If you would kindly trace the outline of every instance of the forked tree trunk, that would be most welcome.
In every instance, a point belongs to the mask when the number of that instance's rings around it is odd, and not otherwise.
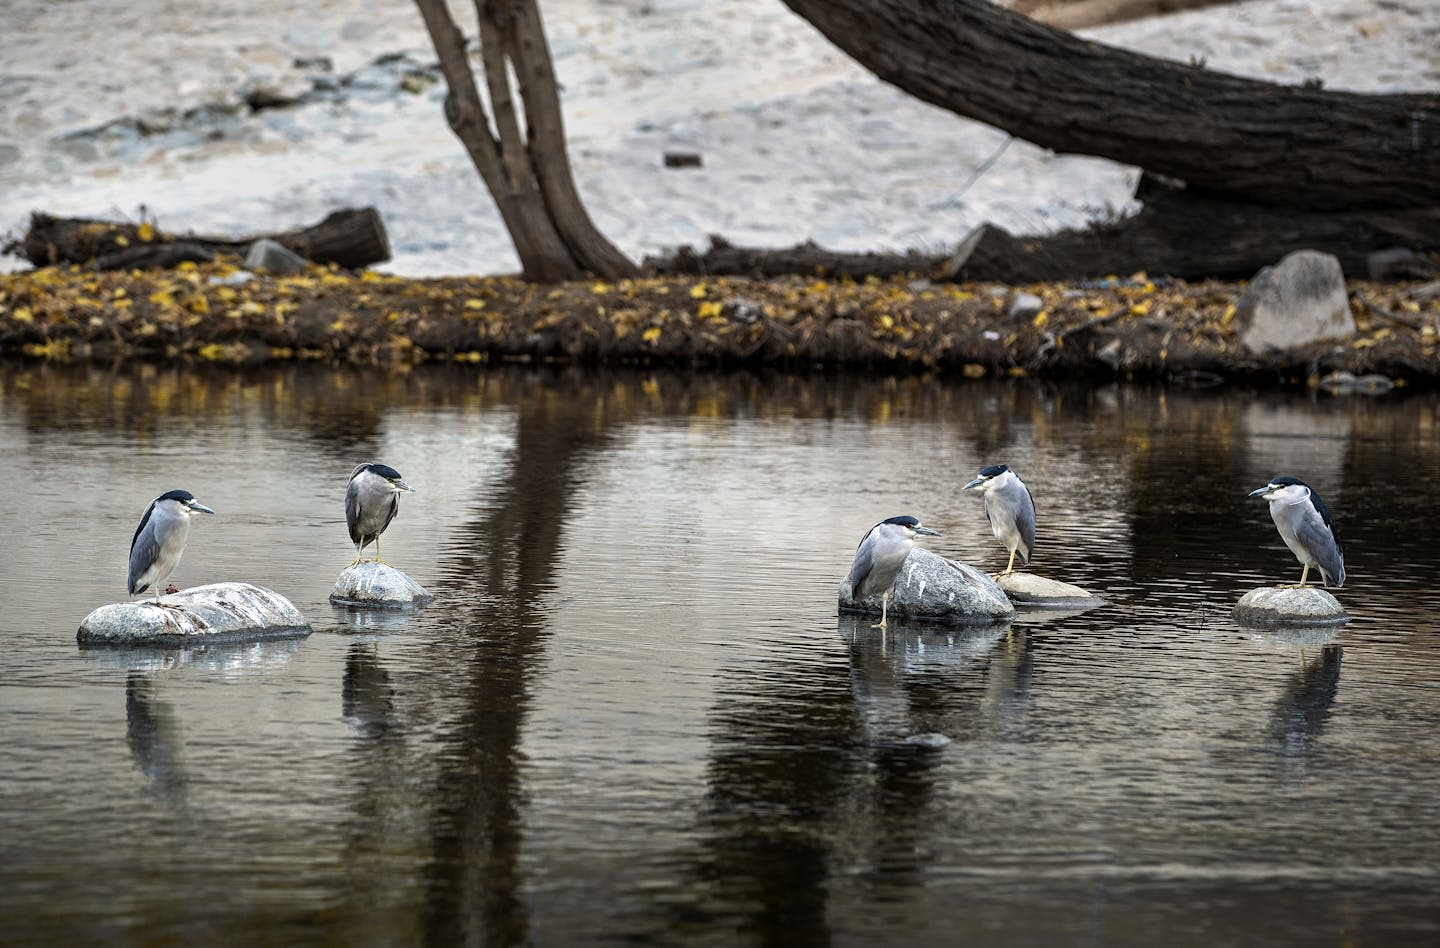
[[[434,44],[448,88],[444,111],[449,125],[459,138],[494,199],[516,249],[526,279],[542,283],[582,277],[586,271],[611,279],[636,274],[636,267],[597,230],[581,202],[568,161],[556,80],[536,0],[475,0],[488,99],[493,113],[493,128],[468,58],[465,39],[443,0],[415,0]],[[513,70],[527,127],[523,133],[511,81]]]
[[[1184,182],[1188,189],[1256,203],[1306,210],[1440,207],[1440,94],[1365,95],[1303,86],[1280,86],[1159,59],[1090,42],[982,0],[785,0],[786,4],[880,78],[925,101],[1005,130],[1042,147],[1114,159]]]

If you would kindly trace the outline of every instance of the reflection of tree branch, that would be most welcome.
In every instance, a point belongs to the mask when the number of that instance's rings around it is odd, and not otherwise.
[[[431,609],[452,609],[449,624],[465,633],[468,652],[460,654],[454,673],[464,706],[441,739],[432,845],[428,937],[439,943],[484,941],[499,944],[523,943],[529,939],[529,919],[520,895],[520,746],[531,699],[531,683],[544,656],[548,633],[543,603],[552,586],[562,547],[564,525],[593,447],[607,436],[608,422],[599,393],[553,389],[541,383],[522,392],[510,475],[486,506],[487,515],[461,528],[471,536],[467,551],[446,563],[440,585],[452,588]],[[482,577],[485,597],[474,596],[476,580]]]

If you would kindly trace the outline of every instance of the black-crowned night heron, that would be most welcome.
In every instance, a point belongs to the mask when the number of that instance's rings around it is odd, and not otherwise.
[[[1303,565],[1300,583],[1284,588],[1304,588],[1307,584],[1308,572],[1312,565],[1320,569],[1324,586],[1343,587],[1345,576],[1343,553],[1339,537],[1328,509],[1318,494],[1304,482],[1292,476],[1277,475],[1266,485],[1250,492],[1249,496],[1268,500],[1271,515],[1284,542]]]
[[[876,628],[885,628],[888,609],[888,596],[900,568],[914,544],[916,535],[940,536],[939,532],[922,526],[918,518],[905,515],[890,518],[872,527],[862,539],[857,549],[849,576],[852,596],[856,601],[879,592],[882,596],[882,618]]]
[[[202,504],[188,491],[176,489],[162,494],[149,505],[132,539],[127,586],[131,596],[140,593],[153,586],[157,601],[163,590],[164,582],[178,566],[187,541],[191,514],[194,510],[214,515],[214,510]]]
[[[381,562],[379,537],[398,513],[398,494],[402,492],[414,492],[414,488],[405,483],[398,471],[386,465],[375,463],[365,463],[356,467],[349,479],[346,495],[346,519],[351,539],[355,543],[357,555],[351,566],[361,562],[363,548],[373,540],[375,546],[374,562]]]
[[[994,535],[1010,552],[1006,569],[996,576],[1012,574],[1016,555],[1020,556],[1022,565],[1028,565],[1035,543],[1035,509],[1032,496],[1023,481],[1006,464],[983,467],[979,472],[979,476],[967,483],[961,490],[981,489],[984,509]]]

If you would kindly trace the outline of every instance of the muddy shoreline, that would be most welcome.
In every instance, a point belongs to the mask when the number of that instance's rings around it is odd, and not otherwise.
[[[247,364],[276,360],[325,360],[351,363],[535,361],[606,365],[859,369],[926,372],[973,377],[1078,377],[1306,385],[1336,371],[1387,376],[1403,385],[1440,386],[1440,295],[1434,283],[1349,284],[1358,333],[1352,340],[1257,356],[1238,347],[1232,319],[1243,284],[1153,280],[1140,273],[1082,284],[1003,285],[934,283],[922,277],[856,281],[804,276],[766,279],[674,277],[536,286],[508,277],[417,279],[318,268],[293,276],[256,275],[221,262],[163,270],[98,273],[64,266],[0,275],[0,357],[98,363],[129,359]],[[1040,309],[1012,315],[1019,294],[1038,296]]]

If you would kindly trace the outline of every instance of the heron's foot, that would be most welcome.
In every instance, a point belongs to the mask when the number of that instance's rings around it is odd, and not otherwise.
[[[1005,570],[998,572],[989,574],[991,579],[997,581],[1010,574],[1014,571],[1010,570]]]
[[[360,563],[364,562],[364,558],[358,555],[347,565],[347,568],[359,565]]]
[[[1292,584],[1279,584],[1274,588],[1281,589],[1295,589],[1314,588],[1316,584],[1302,583],[1296,583]]]
[[[872,624],[872,628],[882,630],[887,628],[887,622],[883,620],[880,622],[873,625]]]

